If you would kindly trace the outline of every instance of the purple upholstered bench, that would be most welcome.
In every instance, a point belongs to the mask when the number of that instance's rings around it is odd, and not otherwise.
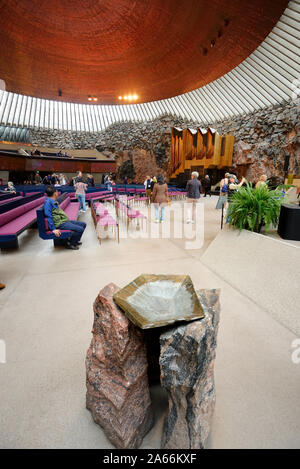
[[[0,248],[5,248],[18,247],[18,235],[27,229],[36,222],[37,218],[37,209],[44,203],[45,197],[43,196],[28,203],[18,207],[14,208],[7,212],[0,214]]]
[[[23,198],[22,196],[18,196],[16,197],[3,200],[0,200],[0,205],[4,205],[11,202],[12,201],[14,201],[19,200]]]

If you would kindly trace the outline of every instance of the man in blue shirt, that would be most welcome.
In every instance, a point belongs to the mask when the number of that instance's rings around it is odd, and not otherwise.
[[[59,206],[58,201],[57,203],[58,192],[56,188],[52,186],[48,186],[46,190],[47,197],[44,204],[44,211],[46,218],[48,222],[49,230],[53,232],[53,234],[58,238],[61,234],[60,230],[68,230],[72,231],[72,235],[67,242],[66,247],[69,249],[77,250],[80,248],[78,246],[82,244],[80,240],[84,231],[86,227],[86,223],[78,221],[70,221],[67,215]]]

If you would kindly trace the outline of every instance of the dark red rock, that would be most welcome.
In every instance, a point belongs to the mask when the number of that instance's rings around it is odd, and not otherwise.
[[[94,303],[94,314],[93,337],[86,358],[87,384],[86,406],[92,413],[94,421],[102,427],[110,441],[118,448],[138,448],[143,438],[153,425],[153,418],[147,373],[147,360],[145,340],[143,334],[124,314],[113,301],[113,296],[119,289],[115,284],[111,283],[101,290]]]

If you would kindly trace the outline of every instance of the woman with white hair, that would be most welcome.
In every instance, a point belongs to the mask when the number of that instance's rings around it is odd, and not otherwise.
[[[187,219],[187,223],[195,223],[196,204],[198,201],[200,197],[202,188],[201,187],[201,183],[198,178],[199,177],[199,173],[197,171],[193,171],[191,176],[191,180],[189,180],[186,187],[187,197],[187,202],[192,205],[188,208]]]
[[[16,194],[16,190],[14,186],[13,182],[9,181],[8,183],[8,187],[5,190],[13,194]]]

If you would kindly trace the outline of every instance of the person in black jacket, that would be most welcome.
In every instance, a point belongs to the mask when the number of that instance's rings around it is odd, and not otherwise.
[[[211,181],[209,175],[206,175],[204,179],[203,180],[203,184],[202,182],[204,189],[204,196],[205,198],[208,195],[210,195],[211,198]]]
[[[187,184],[186,189],[187,195],[186,193],[187,201],[190,205],[191,204],[189,208],[188,207],[187,219],[187,223],[194,223],[195,221],[196,204],[200,198],[202,188],[201,186],[201,182],[198,180],[199,174],[198,172],[194,171],[191,176],[191,180],[189,180]]]

